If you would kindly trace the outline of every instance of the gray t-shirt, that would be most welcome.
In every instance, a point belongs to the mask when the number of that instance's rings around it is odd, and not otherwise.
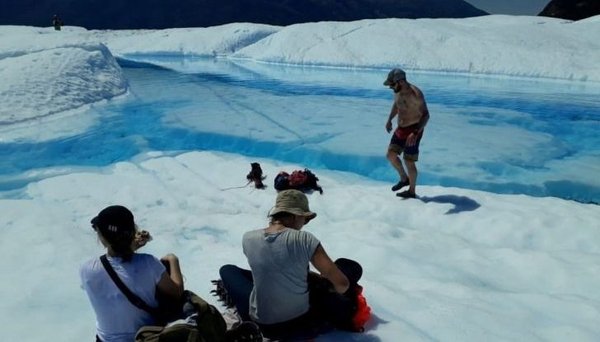
[[[307,312],[309,308],[309,301],[307,279],[309,263],[320,242],[315,236],[308,232],[287,228],[275,234],[267,234],[263,229],[251,231],[244,234],[243,239],[243,250],[247,258],[253,274],[254,286],[250,296],[250,307],[249,312],[252,319],[263,324],[272,324],[286,321],[297,317]]]

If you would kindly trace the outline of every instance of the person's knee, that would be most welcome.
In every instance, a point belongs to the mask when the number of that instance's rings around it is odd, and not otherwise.
[[[237,266],[230,264],[225,264],[227,265],[223,265],[219,270],[219,274],[221,278],[222,279],[228,277],[226,276],[232,273],[232,272],[236,272],[238,268]]]
[[[345,258],[337,258],[334,263],[338,268],[348,279],[351,285],[356,285],[361,278],[363,273],[362,267],[359,263],[354,260]]]
[[[393,161],[397,159],[398,153],[396,151],[389,149],[388,149],[386,154],[386,158],[391,161]]]
[[[404,154],[404,161],[407,166],[411,166],[415,167],[418,159],[418,154]]]

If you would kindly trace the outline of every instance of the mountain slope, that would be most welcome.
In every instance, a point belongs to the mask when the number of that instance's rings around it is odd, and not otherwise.
[[[441,17],[456,18],[478,16],[488,14],[461,0],[413,0],[409,1],[389,0],[260,0],[177,0],[176,2],[160,0],[65,0],[0,0],[0,24],[43,26],[50,26],[52,15],[57,14],[61,17],[66,25],[81,26],[91,29],[124,29],[214,26],[234,22],[248,22],[281,25],[319,21],[347,21],[378,18],[437,18]]]
[[[578,20],[583,19],[600,14],[600,0],[553,0],[538,14],[541,16],[553,17],[572,20]]]

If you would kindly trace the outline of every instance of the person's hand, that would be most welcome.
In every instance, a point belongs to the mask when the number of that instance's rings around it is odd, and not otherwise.
[[[387,121],[385,126],[387,133],[390,133],[392,129],[392,125],[391,121]]]
[[[133,250],[136,250],[142,247],[152,240],[152,237],[149,232],[145,230],[140,230],[142,231],[136,231],[132,245]]]
[[[406,143],[407,146],[414,146],[416,144],[417,138],[417,134],[413,132],[414,133],[410,133],[407,138]]]

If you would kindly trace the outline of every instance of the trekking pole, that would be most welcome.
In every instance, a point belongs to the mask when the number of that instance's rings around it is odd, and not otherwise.
[[[224,191],[235,189],[239,189],[247,187],[252,181],[248,181],[248,183],[246,185],[242,186],[232,187],[226,188],[222,188],[219,190]]]

